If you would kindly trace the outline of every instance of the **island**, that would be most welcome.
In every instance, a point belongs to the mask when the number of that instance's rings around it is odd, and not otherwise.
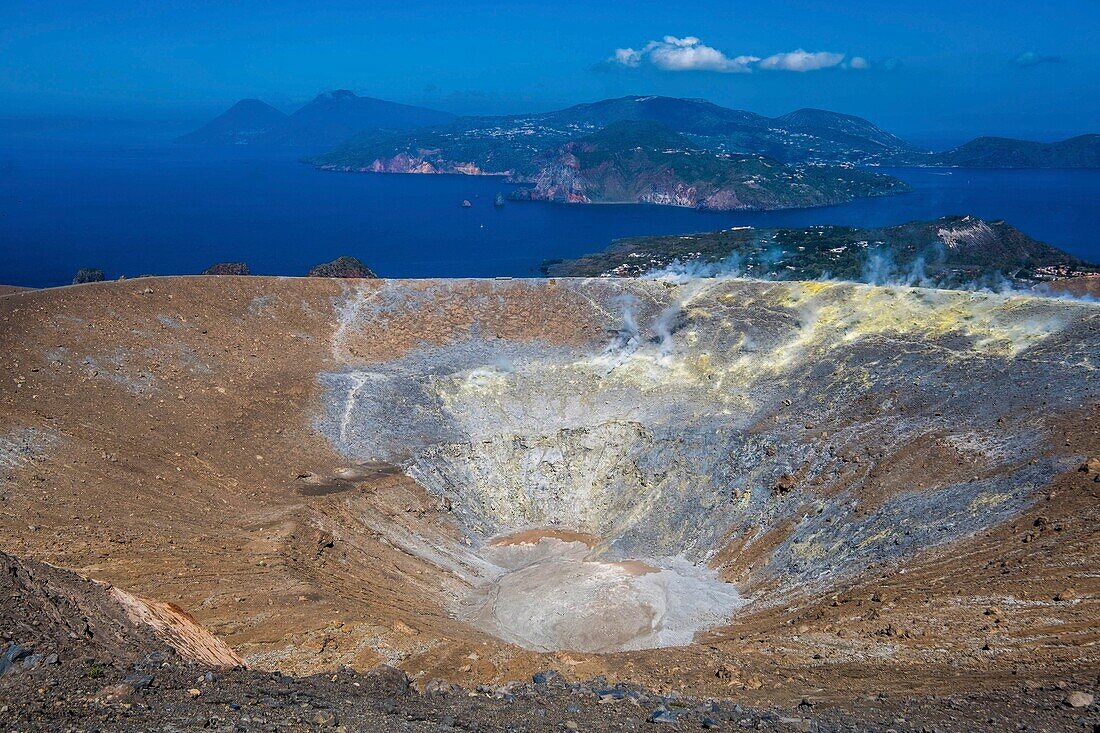
[[[455,117],[450,113],[363,96],[344,89],[324,92],[288,116],[260,99],[243,99],[202,127],[177,139],[179,143],[211,146],[240,145],[321,149],[330,148],[364,131],[381,130],[405,130],[448,122]]]
[[[703,100],[659,97],[623,97],[536,115],[461,118],[451,123],[401,132],[375,130],[364,133],[310,161],[325,170],[379,173],[497,175],[531,187],[513,194],[513,198],[578,203],[644,203],[686,206],[714,210],[774,209],[838,204],[857,197],[885,195],[909,190],[902,181],[861,167],[884,156],[919,152],[912,146],[860,118],[819,110],[801,110],[775,119],[722,107]]]
[[[954,149],[931,155],[933,165],[969,168],[1100,168],[1100,135],[1089,134],[1051,143],[1047,143],[998,137],[980,137]]]
[[[883,228],[858,228],[839,226],[815,226],[803,228],[765,228],[740,227],[682,236],[645,236],[618,239],[605,250],[576,259],[545,262],[543,272],[551,277],[634,277],[661,272],[705,275],[736,274],[759,278],[793,280],[833,279],[957,288],[1016,286],[1027,287],[1099,274],[1100,267],[1032,238],[1003,221],[987,221],[971,216],[949,216],[930,221],[917,221]]]
[[[885,195],[909,190],[901,180],[850,166],[820,165],[787,165],[763,155],[717,152],[703,148],[662,124],[651,121],[621,121],[539,156],[533,187],[515,191],[512,198],[579,203],[640,203],[674,205],[714,211],[739,210],[769,210],[829,205],[849,201],[857,197]]]

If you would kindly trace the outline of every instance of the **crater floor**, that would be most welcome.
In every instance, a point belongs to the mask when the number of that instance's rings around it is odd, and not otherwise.
[[[520,534],[491,540],[481,555],[501,571],[500,575],[474,591],[473,598],[464,601],[473,607],[459,612],[475,626],[516,645],[539,651],[564,650],[603,652],[689,645],[697,632],[728,620],[741,601],[734,585],[720,581],[714,571],[673,558],[664,558],[660,565],[636,560],[612,561],[590,558],[594,544],[571,532],[564,541],[560,533],[529,531]]]

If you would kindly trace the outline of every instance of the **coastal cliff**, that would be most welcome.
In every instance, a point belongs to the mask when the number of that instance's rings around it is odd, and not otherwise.
[[[513,198],[580,203],[642,203],[679,206],[716,211],[739,210],[765,210],[828,205],[849,201],[858,196],[884,195],[908,190],[900,180],[851,167],[831,166],[789,166],[767,156],[718,153],[700,148],[687,138],[658,123],[646,121],[615,122],[601,130],[539,156],[532,187],[515,192]]]

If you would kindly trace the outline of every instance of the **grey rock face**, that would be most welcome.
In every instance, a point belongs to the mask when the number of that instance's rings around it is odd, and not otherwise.
[[[354,460],[396,462],[429,491],[448,502],[474,553],[484,558],[489,539],[528,528],[558,527],[597,536],[587,561],[643,560],[661,568],[679,562],[707,566],[733,540],[748,546],[779,526],[787,527],[786,537],[749,579],[771,578],[788,590],[826,584],[880,562],[970,535],[1020,512],[1062,464],[1042,456],[1043,424],[1034,411],[1037,390],[1049,411],[1064,410],[1098,396],[1087,367],[1100,357],[1100,308],[1092,304],[998,295],[841,284],[698,280],[672,284],[651,281],[567,282],[601,314],[608,335],[600,341],[566,347],[488,339],[472,333],[385,362],[354,362],[321,376],[325,403],[317,424],[336,448]],[[408,305],[399,298],[350,292],[339,305],[338,339]],[[887,469],[911,454],[950,464],[921,485],[905,485],[904,471]],[[498,582],[500,575],[488,570],[486,582]]]

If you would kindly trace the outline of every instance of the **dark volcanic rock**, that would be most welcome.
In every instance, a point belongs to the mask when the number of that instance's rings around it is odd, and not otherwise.
[[[16,663],[22,660],[30,655],[30,651],[20,645],[15,643],[10,643],[0,656],[0,675],[4,674],[14,667]]]
[[[251,274],[248,265],[243,262],[221,262],[213,265],[202,272],[202,275],[227,276],[247,276]]]
[[[532,679],[535,684],[547,684],[560,679],[560,674],[555,670],[539,671],[533,675]]]
[[[197,662],[204,665],[231,666],[243,663],[226,645],[200,626],[186,613],[171,605],[142,599],[105,583],[93,581],[77,574],[42,562],[11,556],[0,552],[0,638],[11,642],[0,656],[11,669],[16,661],[25,670],[56,664],[59,660],[90,659],[103,664],[126,665],[153,658]],[[211,654],[223,657],[218,662]]]
[[[73,284],[81,284],[106,281],[104,273],[101,269],[93,268],[81,268],[76,274],[73,279]]]
[[[93,655],[130,662],[140,658],[154,650],[163,650],[166,646],[143,624],[134,623],[107,585],[88,581],[77,575],[46,564],[0,554],[0,629],[16,642],[7,648],[6,654],[9,664],[34,652],[57,652],[63,658],[94,649]]]
[[[749,729],[781,731],[814,730],[869,730],[868,722],[902,718],[910,722],[904,730],[999,731],[1025,726],[1032,730],[1090,730],[1098,716],[1091,706],[1073,707],[1092,695],[1067,696],[1058,689],[1036,691],[1034,700],[1023,699],[1017,692],[985,693],[959,705],[950,699],[878,700],[854,703],[847,709],[827,707],[815,712],[816,725],[801,717],[792,717],[764,708],[731,706],[731,714],[716,714],[710,706],[688,698],[652,698],[657,707],[601,704],[584,683],[570,687],[517,686],[518,700],[510,702],[489,694],[467,692],[445,696],[430,696],[411,691],[406,696],[379,699],[376,692],[362,689],[363,676],[347,672],[301,678],[277,677],[251,670],[234,670],[217,679],[196,681],[200,670],[175,662],[157,668],[155,682],[145,673],[128,674],[106,667],[102,678],[89,676],[87,665],[69,661],[59,666],[6,677],[0,691],[0,727],[19,731],[88,730],[131,732],[154,730],[340,730],[340,726],[365,733],[464,731],[558,731]]]
[[[410,688],[410,682],[404,671],[385,664],[381,664],[369,671],[366,676],[368,680],[376,687],[379,692],[390,696],[407,694]]]
[[[342,256],[332,261],[314,266],[308,273],[307,277],[356,278],[377,278],[376,274],[356,258],[348,256]]]

